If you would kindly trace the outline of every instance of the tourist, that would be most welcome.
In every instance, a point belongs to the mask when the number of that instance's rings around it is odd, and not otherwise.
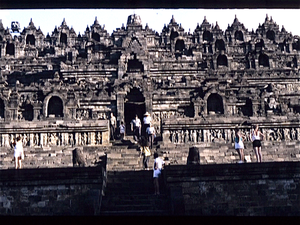
[[[162,169],[164,165],[164,161],[160,158],[159,159],[158,154],[156,151],[154,154],[154,160],[153,173],[154,183],[155,195],[159,195],[160,194],[159,187],[159,177],[160,179]]]
[[[155,132],[155,128],[150,124],[149,128],[148,126],[146,130],[147,139],[149,143],[150,147],[150,149],[152,149],[154,140],[155,138],[155,134],[156,136]]]
[[[260,126],[256,125],[255,124],[254,129],[250,138],[250,140],[251,140],[253,144],[253,148],[255,152],[256,156],[257,162],[261,162],[262,161],[261,146],[261,141],[264,136],[258,129],[260,128],[258,127]]]
[[[21,137],[17,137],[16,142],[14,148],[15,167],[16,169],[20,169],[22,168],[22,164],[21,160],[25,159],[24,158],[24,152],[22,144],[22,140]]]
[[[235,128],[235,148],[239,155],[240,159],[239,163],[243,163],[244,161],[244,150],[243,137],[245,140],[245,136],[239,131],[239,128]]]
[[[121,125],[119,126],[120,134],[120,138],[123,142],[125,135],[125,126],[123,122],[124,121],[121,121]]]
[[[146,134],[146,130],[149,126],[150,128],[150,125],[152,121],[151,122],[151,117],[149,113],[147,111],[144,115],[143,122],[144,126],[143,133],[144,136],[148,136]]]
[[[115,139],[115,133],[117,124],[116,117],[112,114],[114,113],[111,113],[110,120],[110,139],[113,140]]]
[[[133,132],[134,132],[134,140],[136,144],[139,140],[141,135],[141,121],[136,114],[135,120],[134,118],[131,123]]]
[[[147,140],[143,137],[142,137],[140,141],[140,156],[143,155],[143,165],[144,169],[149,170],[148,165],[151,154],[151,150],[149,148]]]

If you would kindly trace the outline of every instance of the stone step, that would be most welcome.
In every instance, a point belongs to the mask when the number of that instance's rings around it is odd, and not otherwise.
[[[143,204],[144,203],[138,202],[135,204],[128,204],[116,205],[109,207],[104,206],[102,209],[104,211],[110,211],[108,210],[115,211],[131,211],[144,210],[148,210],[149,212],[154,210],[158,207],[157,206],[147,202]]]
[[[132,166],[125,166],[127,167],[121,166],[107,166],[107,170],[114,171],[127,171],[129,170],[134,171],[138,171],[142,169],[143,168],[139,165],[136,165]]]
[[[164,194],[156,195],[152,193],[150,194],[146,194],[126,195],[128,196],[120,195],[115,196],[117,195],[110,196],[107,198],[103,197],[103,202],[105,206],[102,208],[110,208],[118,206],[135,206],[139,205],[156,206],[156,204],[158,208],[164,208],[169,205],[168,204],[168,200],[167,202],[168,196]]]
[[[153,210],[132,210],[130,211],[126,210],[120,211],[122,210],[117,210],[101,211],[100,214],[102,216],[164,216],[171,215],[171,214],[170,210],[159,210],[155,209]]]

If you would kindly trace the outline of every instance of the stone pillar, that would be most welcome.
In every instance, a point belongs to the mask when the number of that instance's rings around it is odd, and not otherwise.
[[[47,134],[43,133],[41,133],[41,138],[40,143],[42,147],[46,146],[46,143],[45,142]]]
[[[29,134],[30,145],[28,146],[34,146],[34,134],[32,133]]]
[[[77,132],[75,134],[75,141],[74,145],[79,145],[79,137],[77,136],[79,136]]]
[[[94,146],[95,144],[95,138],[96,132],[89,132],[89,135],[90,145]]]
[[[10,141],[9,134],[3,134],[4,143],[4,147],[10,147]]]
[[[34,103],[33,106],[33,120],[38,120],[39,117],[42,110],[42,103]]]
[[[199,103],[195,102],[194,103],[194,109],[195,117],[199,117],[201,107]]]
[[[127,92],[118,92],[117,95],[117,121],[122,121],[123,119],[123,122],[125,118],[124,113],[124,101],[126,93]]]
[[[153,109],[152,104],[152,93],[150,92],[148,93],[146,93],[145,96],[145,104],[146,112],[150,112],[148,113],[152,114],[152,107]]]
[[[255,68],[259,68],[259,64],[258,59],[255,59]]]
[[[164,143],[171,143],[170,138],[170,131],[168,130],[164,130],[162,135],[162,139]]]
[[[109,130],[102,132],[102,145],[106,145],[109,144],[109,140],[110,136],[109,134]]]

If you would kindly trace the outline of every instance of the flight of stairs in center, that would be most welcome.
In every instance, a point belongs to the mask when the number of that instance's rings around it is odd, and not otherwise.
[[[144,170],[142,164],[142,160],[139,156],[138,146],[130,141],[126,141],[122,143],[118,142],[113,145],[110,152],[107,155],[107,180],[106,189],[102,201],[100,214],[106,216],[118,215],[127,216],[145,216],[166,215],[170,215],[169,197],[163,183],[160,181],[160,188],[161,192],[160,195],[154,195],[153,174],[152,166],[154,162],[153,153],[149,162],[150,170]]]

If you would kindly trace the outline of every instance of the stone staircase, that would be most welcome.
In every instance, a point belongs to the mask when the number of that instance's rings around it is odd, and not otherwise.
[[[139,156],[138,146],[128,140],[121,144],[117,142],[111,147],[111,152],[107,154],[107,181],[105,195],[102,200],[101,210],[100,214],[104,216],[121,215],[125,216],[164,215],[170,215],[169,199],[163,183],[161,181],[160,185],[161,195],[154,195],[153,174],[152,166],[154,162],[153,155],[151,158],[149,164],[151,170],[144,170],[142,164],[142,160]]]

